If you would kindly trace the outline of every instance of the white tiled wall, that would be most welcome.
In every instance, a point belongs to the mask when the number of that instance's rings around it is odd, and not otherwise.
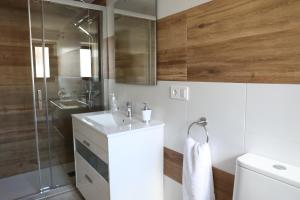
[[[210,143],[212,155],[212,160],[215,166],[231,173],[235,172],[235,158],[244,152],[244,148],[243,141],[244,141],[245,109],[246,95],[245,84],[204,83],[189,83],[190,91],[190,100],[188,103],[188,121],[190,123],[196,120],[201,116],[207,117],[209,124]]]
[[[247,84],[247,95],[246,130],[246,150],[252,152],[260,154],[292,164],[300,166],[300,156],[299,158],[300,150],[300,85],[258,84]]]
[[[159,81],[157,86],[139,86],[120,84],[115,84],[115,90],[121,105],[121,109],[125,110],[124,106],[126,101],[130,101],[134,103],[135,113],[139,115],[143,102],[148,102],[153,110],[153,118],[163,121],[166,124],[165,129],[165,146],[179,152],[183,152],[184,141],[187,135],[187,128],[190,123],[202,117],[207,117],[209,124],[210,146],[211,144],[212,157],[214,165],[230,173],[234,173],[235,169],[235,158],[244,152],[245,120],[246,84],[203,83]],[[170,86],[177,86],[188,86],[190,90],[190,101],[185,101],[170,99]]]
[[[164,179],[164,200],[181,200],[182,198],[181,184],[178,183],[169,178],[170,177],[165,176]]]
[[[208,126],[213,165],[227,172],[234,174],[236,157],[246,152],[251,152],[299,166],[300,162],[299,156],[300,152],[300,85],[253,84],[217,83],[185,82],[159,81],[157,86],[139,86],[120,84],[115,84],[114,90],[123,106],[127,100],[134,102],[135,114],[138,115],[142,107],[142,102],[148,102],[153,110],[153,118],[166,122],[165,135],[165,146],[179,152],[183,152],[183,146],[187,133],[187,127],[189,123],[203,116],[208,118]],[[169,87],[178,85],[190,87],[190,100],[186,101],[174,100],[169,98],[170,94]],[[180,199],[176,190],[180,189],[177,183],[170,179],[166,178],[165,183],[165,192],[166,200]]]

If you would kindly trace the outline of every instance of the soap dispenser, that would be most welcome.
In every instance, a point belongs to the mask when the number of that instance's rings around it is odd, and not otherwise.
[[[144,122],[147,124],[149,123],[151,119],[151,116],[152,110],[148,107],[147,103],[144,103],[144,107],[142,111],[142,115],[143,121]]]

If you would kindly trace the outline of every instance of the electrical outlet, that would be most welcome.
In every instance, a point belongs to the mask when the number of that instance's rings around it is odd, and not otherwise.
[[[170,97],[171,99],[184,100],[186,101],[189,100],[189,88],[184,86],[171,86],[170,89]]]

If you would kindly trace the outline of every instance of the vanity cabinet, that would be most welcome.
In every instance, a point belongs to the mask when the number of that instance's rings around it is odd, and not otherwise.
[[[120,130],[119,132],[109,133],[97,128],[98,126],[89,121],[85,120],[82,114],[78,115],[73,115],[74,149],[76,177],[76,186],[86,200],[163,200],[163,123],[157,123],[154,125],[149,125],[135,129]]]

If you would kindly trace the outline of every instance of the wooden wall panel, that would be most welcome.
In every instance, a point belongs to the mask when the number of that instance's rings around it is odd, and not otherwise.
[[[28,19],[25,1],[20,1],[16,4],[22,5],[23,8],[15,7],[12,1],[4,1],[0,3],[0,24],[2,28],[0,36],[0,178],[37,169],[36,150],[35,145],[34,128],[32,106],[32,95],[31,76],[30,59],[29,38]]]
[[[233,192],[234,181],[234,177],[233,175],[213,167],[214,186],[216,198],[216,200],[232,200]],[[164,174],[179,183],[182,183],[182,174],[183,156],[182,154],[167,148],[165,148],[164,151]]]
[[[106,6],[106,0],[95,0],[91,3],[99,5]]]
[[[149,24],[147,20],[142,20],[130,17],[122,16],[117,16],[115,22],[115,72],[115,76],[116,82],[120,83],[124,83],[131,84],[133,83],[145,85],[149,82],[149,75],[148,63],[149,55],[149,40],[148,42],[149,34],[148,30],[149,28]],[[127,25],[130,24],[130,26]]]
[[[169,177],[178,182],[178,183],[182,183],[182,169],[183,159],[183,155],[172,150],[167,148],[164,148],[164,174]]]
[[[186,18],[185,13],[179,13],[175,15],[170,17],[160,20],[157,26],[157,48],[158,56],[157,54],[158,65],[158,69],[157,71],[159,80],[179,80],[183,81],[187,80],[186,52],[187,39]]]
[[[187,71],[186,80],[191,81],[232,82],[269,83],[300,83],[300,41],[298,38],[300,31],[300,1],[294,0],[256,0],[252,1],[244,0],[215,0],[205,4],[196,7],[179,14],[186,17],[186,31],[187,37],[186,46],[186,56],[182,56],[183,62],[185,61]],[[158,32],[162,29],[168,28],[169,29],[178,27],[175,23],[171,24],[172,28],[165,25],[165,21],[171,21],[178,18],[178,13],[158,21]],[[174,62],[171,52],[163,51],[159,51],[157,56],[166,58],[163,63]],[[158,42],[163,38],[167,38],[169,43],[177,43],[180,37],[168,37],[171,33],[163,33],[162,35],[158,34]],[[183,77],[178,78],[171,72],[165,71],[164,76],[157,76],[161,80],[167,80],[171,77],[175,77],[174,80],[183,80]],[[158,60],[158,71],[162,71],[167,68]]]

